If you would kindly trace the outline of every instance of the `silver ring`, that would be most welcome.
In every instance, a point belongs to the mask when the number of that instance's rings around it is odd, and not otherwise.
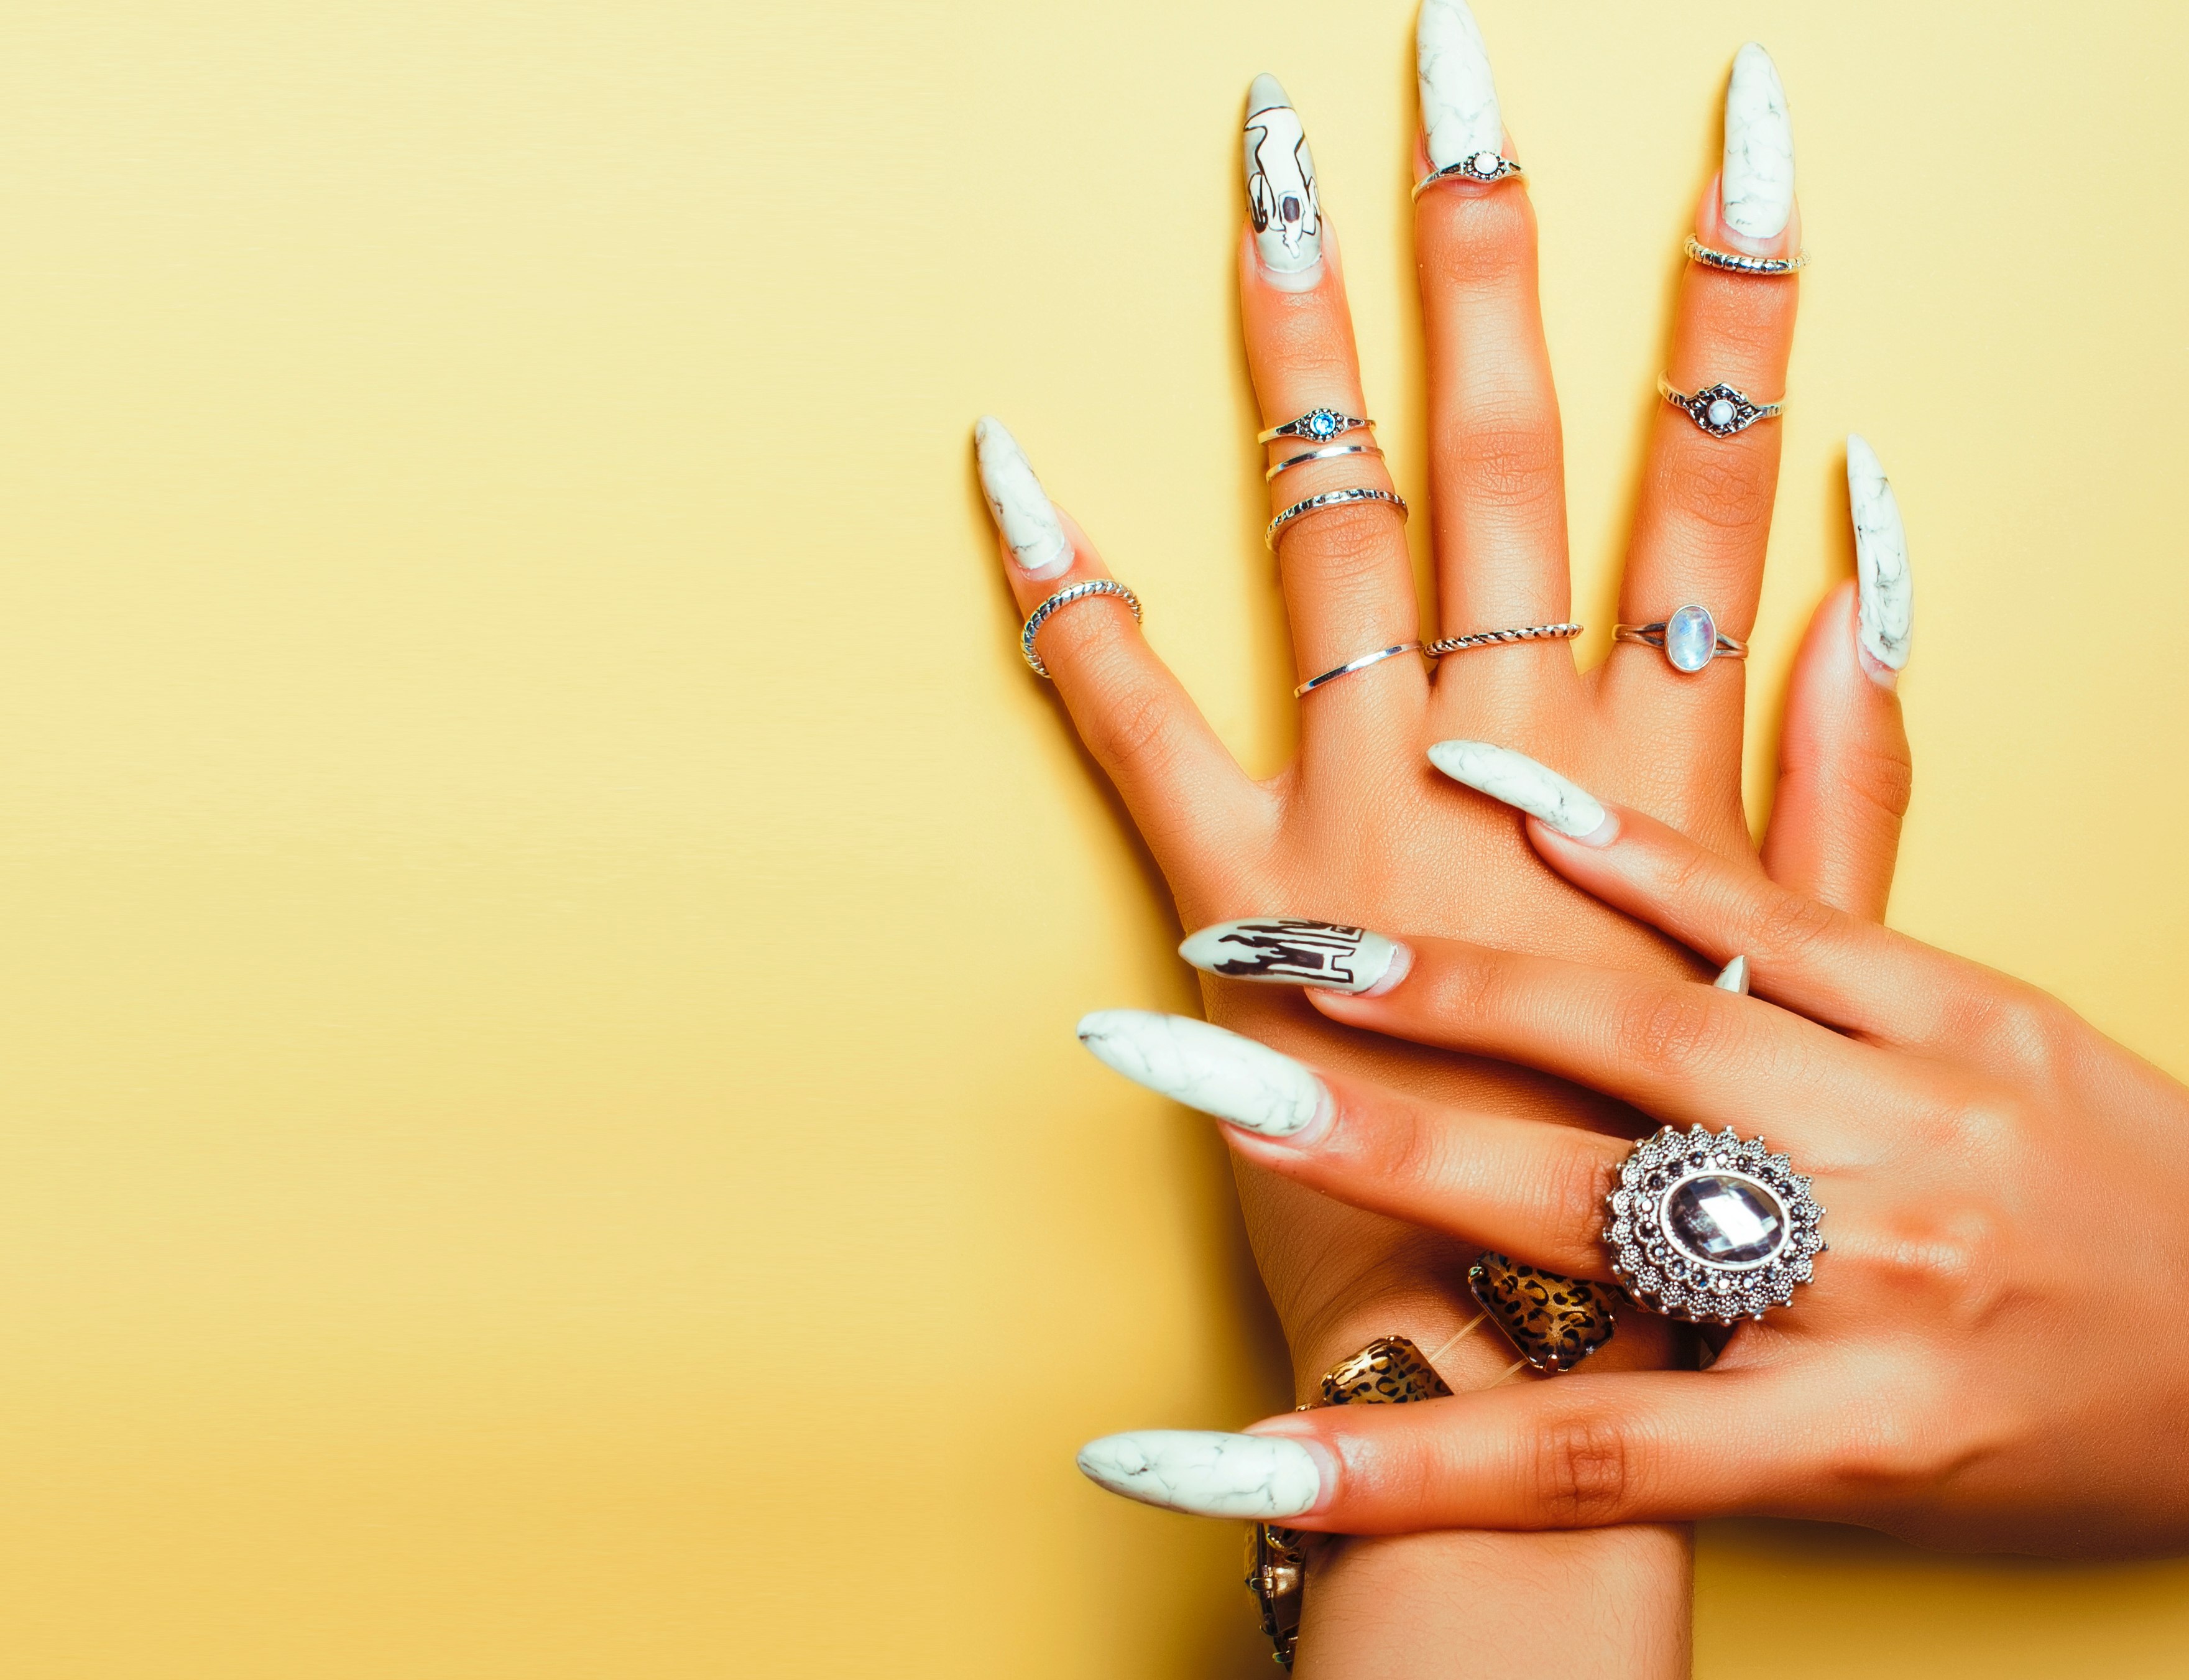
[[[1702,606],[1689,604],[1677,608],[1667,619],[1637,625],[1615,624],[1614,632],[1615,642],[1637,643],[1661,649],[1675,669],[1686,673],[1699,671],[1717,658],[1746,659],[1749,649],[1745,642],[1717,631],[1712,614]]]
[[[1726,438],[1741,432],[1759,421],[1779,416],[1784,411],[1784,400],[1757,404],[1732,386],[1719,382],[1688,394],[1677,390],[1661,374],[1657,380],[1658,392],[1665,400],[1686,412],[1699,429],[1713,437]]]
[[[1685,240],[1684,251],[1689,260],[1723,272],[1749,276],[1775,277],[1796,274],[1808,264],[1809,257],[1806,251],[1785,257],[1764,257],[1724,251],[1706,246],[1692,235]]]
[[[1567,640],[1581,635],[1584,626],[1574,621],[1488,631],[1440,639],[1428,644],[1425,651],[1429,657],[1438,658],[1491,645],[1546,640]]]
[[[1332,682],[1394,657],[1408,653],[1424,651],[1421,642],[1414,642],[1393,645],[1359,657],[1303,682],[1293,690],[1293,697],[1297,699]]]
[[[1025,621],[1021,636],[1021,653],[1028,665],[1041,677],[1051,680],[1051,674],[1036,652],[1034,644],[1037,633],[1044,622],[1055,613],[1077,602],[1100,596],[1111,596],[1122,599],[1130,607],[1137,624],[1142,620],[1141,603],[1133,590],[1113,579],[1094,579],[1071,585],[1054,593],[1037,606]]]
[[[1292,467],[1318,461],[1360,455],[1381,456],[1383,452],[1377,446],[1372,444],[1333,445],[1290,456],[1265,471],[1265,482],[1272,481],[1282,472]]]
[[[1483,150],[1446,167],[1435,170],[1418,182],[1412,189],[1412,197],[1417,200],[1430,187],[1445,180],[1462,179],[1485,184],[1525,174],[1519,162],[1502,156],[1494,150]]]
[[[1318,407],[1295,419],[1259,433],[1255,441],[1262,444],[1282,439],[1295,438],[1321,444],[1352,430],[1374,428],[1373,421],[1346,415],[1327,407]]]
[[[1811,1179],[1795,1172],[1786,1156],[1768,1154],[1762,1138],[1742,1142],[1731,1128],[1715,1136],[1699,1125],[1685,1134],[1669,1126],[1633,1147],[1607,1201],[1608,1222],[1601,1235],[1612,1256],[1610,1270],[1637,1304],[1647,1310],[1691,1322],[1728,1325],[1790,1304],[1796,1287],[1812,1281],[1813,1258],[1828,1248],[1819,1231],[1825,1209],[1813,1198]]]
[[[1362,502],[1382,502],[1395,506],[1403,516],[1409,511],[1405,500],[1394,492],[1364,486],[1333,490],[1310,496],[1284,509],[1272,519],[1265,531],[1265,546],[1275,552],[1278,535],[1295,520],[1325,509]]]

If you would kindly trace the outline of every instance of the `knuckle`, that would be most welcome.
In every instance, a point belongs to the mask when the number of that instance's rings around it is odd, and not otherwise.
[[[1281,559],[1293,568],[1310,568],[1319,589],[1351,591],[1388,585],[1395,567],[1404,563],[1404,538],[1394,529],[1391,518],[1397,511],[1383,503],[1362,503],[1321,510],[1280,538]]]
[[[1660,481],[1668,505],[1676,514],[1713,530],[1746,533],[1758,532],[1768,514],[1777,469],[1776,454],[1753,436],[1722,440],[1704,438],[1683,421],[1676,421],[1688,430]]]
[[[1652,985],[1621,1003],[1614,1019],[1614,1048],[1622,1062],[1666,1073],[1677,1073],[1693,1066],[1700,1059],[1711,1036],[1717,999],[1706,987]]]
[[[1532,506],[1563,492],[1562,441],[1557,430],[1519,417],[1470,424],[1457,438],[1457,468],[1468,497],[1507,508]]]
[[[1632,1500],[1633,1469],[1627,1437],[1621,1425],[1608,1417],[1584,1413],[1553,1421],[1536,1438],[1533,1470],[1538,1505],[1542,1513],[1558,1527],[1589,1527],[1616,1521],[1627,1511]]]
[[[1927,1407],[1907,1404],[1908,1396],[1897,1391],[1890,1394],[1867,1394],[1847,1401],[1841,1415],[1841,1427],[1829,1458],[1831,1477],[1849,1491],[1875,1494],[1933,1479],[1949,1457]]]
[[[1533,220],[1525,195],[1499,191],[1481,194],[1440,189],[1433,194],[1419,223],[1423,280],[1465,287],[1513,286],[1532,283],[1536,257]]]
[[[1105,764],[1157,765],[1167,761],[1174,750],[1174,714],[1167,697],[1153,687],[1118,682],[1097,693],[1082,722],[1082,732],[1091,751]]]
[[[1757,960],[1785,961],[1800,959],[1835,930],[1841,916],[1831,906],[1795,892],[1775,891],[1750,919],[1746,947]]]
[[[1903,1310],[1935,1326],[1973,1329],[1986,1324],[2004,1306],[2011,1293],[2011,1272],[2014,1245],[2011,1221],[2001,1209],[1974,1202],[1902,1216],[1884,1231],[1869,1261],[1886,1290],[1903,1302]]]
[[[1913,769],[1912,756],[1904,742],[1886,745],[1871,745],[1851,754],[1842,780],[1861,797],[1896,822],[1905,816],[1912,796]]]

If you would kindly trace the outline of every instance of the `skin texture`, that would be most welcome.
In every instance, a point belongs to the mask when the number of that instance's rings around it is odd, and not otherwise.
[[[1442,662],[1390,659],[1304,699],[1297,759],[1267,782],[1247,778],[1116,600],[1088,600],[1054,617],[1039,646],[1073,726],[1121,794],[1191,929],[1244,916],[1289,915],[1464,937],[1683,978],[1700,971],[1694,958],[1562,880],[1529,849],[1514,813],[1436,773],[1425,749],[1450,737],[1499,741],[1672,824],[1755,880],[1765,872],[1863,916],[1882,911],[1904,802],[1906,754],[1895,697],[1861,676],[1850,592],[1825,602],[1797,665],[1789,715],[1786,782],[1760,860],[1739,799],[1744,665],[1726,660],[1684,677],[1653,650],[1624,645],[1585,676],[1560,642],[1490,647]],[[1400,516],[1379,505],[1316,513],[1285,533],[1278,551],[1298,682],[1372,649],[1418,638],[1565,619],[1570,595],[1560,425],[1536,294],[1535,218],[1524,184],[1449,182],[1420,197],[1415,229],[1428,371],[1432,519],[1437,608],[1423,625]],[[1345,1543],[1312,1574],[1298,1675],[1479,1673],[1483,1626],[1540,1624],[1514,1604],[1513,1581],[1525,1581],[1574,1635],[1564,1651],[1580,1672],[1684,1674],[1688,1574],[1684,1533],[1661,1526],[1575,1537],[1430,1534]],[[1472,1246],[1442,1231],[1341,1202],[1244,1159],[1237,1180],[1251,1241],[1290,1344],[1302,1399],[1322,1371],[1380,1333],[1400,1332],[1436,1351],[1476,1315],[1464,1281]],[[1745,637],[1754,618],[1777,476],[1781,428],[1770,421],[1719,441],[1667,406],[1652,417],[1619,616],[1646,621],[1686,601],[1707,602],[1728,634]],[[1560,1079],[1336,1026],[1294,991],[1205,980],[1209,1018],[1330,1069],[1471,1111],[1632,1135],[1632,1113]],[[1242,225],[1238,267],[1247,352],[1264,427],[1320,407],[1373,416],[1361,390],[1326,181],[1320,269],[1273,284]],[[1685,387],[1721,380],[1773,397],[1785,389],[1798,281],[1758,281],[1690,266],[1682,283],[1666,372]],[[1304,465],[1271,483],[1271,513],[1323,489],[1391,484],[1377,457]],[[1591,1362],[1607,1370],[1692,1358],[1685,1335],[1642,1320]],[[1040,580],[1001,566],[1022,614],[1065,585],[1110,574],[1069,515],[1071,567]],[[1704,189],[1694,231],[1709,245],[1778,255],[1799,247],[1798,211],[1780,237],[1757,246],[1723,226],[1715,180]],[[1510,1359],[1492,1337],[1472,1336],[1438,1361],[1460,1390],[1496,1381]],[[1401,1627],[1413,1655],[1394,1672],[1388,1646]],[[1270,446],[1271,464],[1304,447],[1289,439]]]
[[[1372,1414],[1324,1411],[1257,1425],[1307,1442],[1324,1455],[1321,1504],[1298,1524],[1362,1533],[1445,1525],[1530,1528],[1753,1513],[1858,1522],[1938,1547],[2084,1557],[2158,1553],[2189,1544],[2189,1359],[2172,1330],[2189,1309],[2189,1091],[2035,990],[1767,881],[1638,812],[1613,809],[1616,834],[1591,846],[1530,822],[1528,837],[1563,877],[1711,958],[1748,953],[1755,995],[1443,940],[1410,941],[1414,961],[1400,984],[1380,998],[1310,994],[1333,1019],[1450,1049],[1513,1060],[1590,1086],[1676,1127],[1754,1128],[1813,1179],[1829,1247],[1790,1307],[1736,1326],[1708,1372],[1579,1375]],[[1624,1149],[1609,1139],[1329,1081],[1337,1113],[1300,1148],[1237,1135],[1234,1146],[1303,1185],[1582,1276],[1609,1276],[1598,1232]]]

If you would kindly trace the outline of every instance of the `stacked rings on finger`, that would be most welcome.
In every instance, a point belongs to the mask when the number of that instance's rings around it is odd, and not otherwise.
[[[1356,487],[1329,491],[1310,496],[1284,509],[1270,521],[1264,535],[1265,546],[1275,552],[1280,534],[1298,520],[1321,511],[1360,503],[1379,502],[1396,507],[1403,517],[1408,512],[1408,504],[1394,492],[1369,487]]]
[[[1269,467],[1265,472],[1265,482],[1273,480],[1281,473],[1292,468],[1320,461],[1355,455],[1382,456],[1383,451],[1374,444],[1352,444],[1325,447],[1290,456]]]
[[[1041,626],[1057,612],[1079,601],[1102,596],[1117,597],[1130,607],[1137,624],[1143,619],[1140,600],[1130,588],[1113,579],[1086,580],[1059,590],[1038,604],[1025,620],[1021,636],[1021,653],[1028,665],[1043,679],[1052,680],[1051,674],[1035,650],[1035,638]]]
[[[1722,272],[1753,277],[1778,277],[1794,274],[1807,265],[1809,258],[1805,251],[1790,257],[1764,257],[1724,251],[1705,245],[1692,235],[1685,240],[1684,252],[1690,261]]]
[[[1522,165],[1492,150],[1484,149],[1454,163],[1435,170],[1415,184],[1411,195],[1416,201],[1432,186],[1448,180],[1464,180],[1484,184],[1525,174]]]
[[[1813,1259],[1829,1247],[1819,1232],[1824,1209],[1813,1199],[1810,1179],[1794,1171],[1788,1157],[1769,1153],[1761,1137],[1743,1142],[1731,1128],[1715,1136],[1699,1125],[1686,1134],[1668,1126],[1633,1148],[1607,1199],[1608,1222],[1601,1235],[1611,1256],[1611,1270],[1638,1304],[1649,1311],[1692,1322],[1728,1325],[1790,1304],[1796,1287],[1813,1281]]]
[[[1428,644],[1425,651],[1430,658],[1439,658],[1480,648],[1507,643],[1571,639],[1582,634],[1584,626],[1574,621],[1479,632],[1440,639]]]
[[[1746,643],[1718,631],[1712,614],[1700,605],[1688,604],[1678,608],[1666,619],[1639,624],[1615,624],[1615,642],[1641,644],[1661,649],[1674,669],[1692,675],[1718,658],[1746,659],[1748,653]]]
[[[1727,438],[1739,433],[1760,421],[1777,417],[1784,412],[1785,400],[1757,403],[1729,384],[1717,382],[1690,393],[1680,391],[1661,375],[1657,381],[1657,391],[1666,402],[1687,413],[1698,428],[1714,438]]]

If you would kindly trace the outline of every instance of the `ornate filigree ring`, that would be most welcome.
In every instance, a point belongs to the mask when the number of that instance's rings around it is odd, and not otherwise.
[[[1790,1304],[1796,1287],[1811,1282],[1814,1257],[1827,1249],[1819,1230],[1824,1210],[1812,1196],[1810,1179],[1795,1172],[1788,1157],[1768,1153],[1761,1137],[1742,1142],[1732,1128],[1714,1135],[1698,1124],[1687,1134],[1668,1127],[1635,1145],[1608,1198],[1604,1241],[1611,1254],[1611,1271],[1644,1309],[1692,1322],[1728,1325]]]
[[[1485,149],[1433,172],[1414,185],[1411,196],[1417,200],[1431,187],[1445,180],[1463,180],[1485,184],[1525,174],[1522,164]]]
[[[1784,400],[1758,404],[1728,383],[1717,382],[1690,393],[1680,392],[1660,375],[1656,386],[1663,399],[1687,413],[1698,428],[1714,438],[1727,438],[1739,433],[1760,421],[1779,416],[1785,409]]]
[[[1373,421],[1343,414],[1326,406],[1315,408],[1293,420],[1258,433],[1256,442],[1264,444],[1282,439],[1301,439],[1321,444],[1344,433],[1359,429],[1373,429]]]

